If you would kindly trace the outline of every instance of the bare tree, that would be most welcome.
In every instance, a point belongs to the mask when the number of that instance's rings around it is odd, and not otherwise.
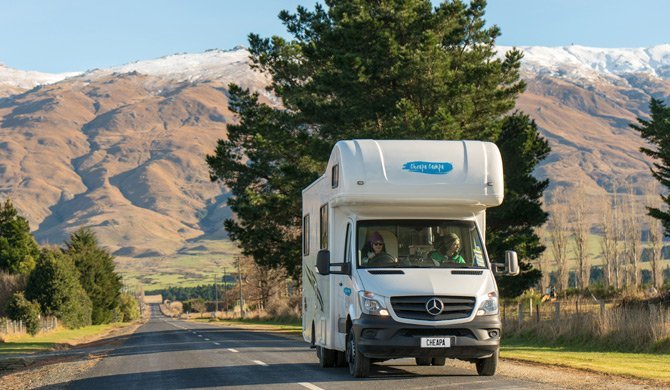
[[[663,284],[663,269],[662,271],[663,255],[664,229],[661,220],[651,217],[647,215],[648,231],[647,235],[650,246],[648,249],[652,280],[652,285],[659,290]],[[647,200],[646,198],[647,207],[661,208],[661,203],[660,198],[655,194],[659,193],[656,185],[651,185],[647,192]]]
[[[552,256],[556,265],[557,279],[557,291],[565,291],[568,286],[569,272],[567,250],[568,252],[568,206],[564,200],[565,198],[562,192],[556,191],[553,202],[550,207],[549,227],[550,247]]]
[[[618,197],[615,192],[611,200],[608,195],[601,204],[601,213],[600,228],[602,232],[601,241],[601,248],[604,261],[604,272],[607,286],[613,286],[618,289],[620,287],[619,268],[619,258],[620,250],[619,246],[621,230],[620,225],[618,209]]]
[[[257,310],[261,311],[265,309],[270,298],[278,294],[282,294],[286,288],[286,281],[288,277],[286,270],[280,267],[275,268],[257,264],[253,259],[245,257],[240,257],[242,277],[242,289],[245,302],[254,303]],[[239,295],[239,285],[231,290],[233,294],[236,293]]]
[[[570,201],[570,208],[572,215],[572,219],[570,222],[570,228],[574,244],[573,250],[577,260],[577,268],[576,277],[577,287],[581,290],[588,287],[590,275],[590,264],[587,245],[590,230],[590,226],[587,222],[585,218],[586,198],[586,194],[581,183],[579,183],[575,192]]]
[[[623,231],[625,261],[626,260],[624,277],[626,286],[632,285],[636,290],[641,284],[640,259],[642,251],[642,222],[639,216],[640,213],[636,206],[635,198],[636,198],[634,191],[631,185],[627,185],[627,190],[628,194],[626,203],[622,205],[624,233]]]
[[[540,282],[541,291],[544,293],[545,290],[550,287],[551,281],[550,273],[551,269],[550,258],[548,251],[544,250],[540,256],[537,261],[537,268],[542,272],[542,276]],[[545,224],[542,226],[536,228],[536,233],[545,247],[549,248],[551,245],[548,235],[548,231]]]

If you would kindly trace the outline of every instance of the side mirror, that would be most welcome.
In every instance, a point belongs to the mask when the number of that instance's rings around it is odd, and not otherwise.
[[[493,266],[494,273],[509,276],[514,276],[518,275],[520,271],[518,262],[517,253],[514,251],[509,250],[505,252],[505,263],[494,263]]]
[[[330,254],[329,250],[320,250],[317,254],[316,266],[319,274],[324,275],[330,275]]]
[[[517,253],[514,251],[505,251],[505,274],[510,276],[514,276],[518,275],[520,271],[518,262]]]

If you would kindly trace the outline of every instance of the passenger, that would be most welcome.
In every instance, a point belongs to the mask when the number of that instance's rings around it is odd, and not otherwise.
[[[367,251],[367,266],[372,267],[382,267],[394,264],[396,261],[391,255],[386,252],[386,250],[383,238],[379,232],[375,231],[371,235],[369,240],[364,247],[363,252]]]
[[[432,251],[430,254],[430,258],[436,261],[441,265],[445,265],[449,263],[465,264],[464,258],[459,254],[460,246],[460,241],[459,236],[453,233],[449,233],[443,237],[441,237],[436,240],[437,250]]]

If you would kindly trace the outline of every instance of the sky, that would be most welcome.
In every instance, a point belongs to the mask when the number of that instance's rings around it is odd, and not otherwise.
[[[239,45],[247,46],[247,35],[251,32],[264,36],[279,35],[290,38],[277,16],[283,8],[293,12],[299,4],[312,9],[317,0],[125,0],[103,1],[79,0],[0,0],[0,62],[12,68],[53,73],[78,71],[122,65],[133,61],[156,58],[176,53],[196,53],[211,49],[231,49]],[[670,1],[664,0],[489,0],[485,17],[489,25],[496,24],[503,30],[497,44],[512,46],[564,46],[572,44],[595,47],[646,47],[670,42],[670,31],[667,27],[667,19],[670,14]]]

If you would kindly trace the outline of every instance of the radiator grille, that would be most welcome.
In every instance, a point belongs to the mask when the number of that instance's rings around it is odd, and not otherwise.
[[[391,297],[391,304],[394,311],[398,317],[417,320],[438,321],[458,319],[469,317],[473,311],[476,301],[475,297],[433,296],[407,296],[405,297]],[[435,298],[442,302],[444,309],[437,315],[430,314],[427,310],[426,306],[429,300]]]

